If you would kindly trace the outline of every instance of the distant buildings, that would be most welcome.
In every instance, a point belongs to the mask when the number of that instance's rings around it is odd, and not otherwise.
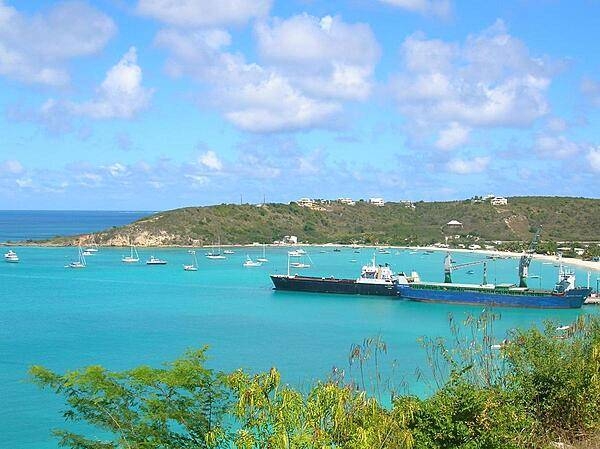
[[[507,199],[503,197],[498,197],[496,196],[490,199],[491,206],[492,205],[496,206],[499,205],[507,205],[508,201]]]
[[[350,198],[339,198],[337,201],[342,204],[353,206],[357,203],[356,202]]]
[[[374,205],[377,206],[382,207],[386,204],[385,203],[383,198],[370,198],[368,201],[369,203]]]

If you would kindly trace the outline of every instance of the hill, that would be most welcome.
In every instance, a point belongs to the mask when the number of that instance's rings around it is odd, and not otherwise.
[[[600,241],[600,199],[548,197],[512,197],[505,206],[493,206],[488,202],[475,203],[470,200],[446,202],[416,202],[412,208],[400,203],[387,203],[383,208],[360,201],[353,206],[333,202],[323,206],[323,210],[314,210],[294,204],[232,205],[225,204],[205,207],[190,207],[157,213],[122,227],[115,227],[96,234],[94,238],[98,244],[122,246],[132,243],[142,246],[181,245],[211,245],[219,240],[223,244],[248,244],[254,242],[272,242],[286,235],[297,235],[300,241],[310,243],[359,243],[385,245],[430,244],[444,241],[445,236],[459,236],[466,241],[529,241],[538,225],[543,225],[543,241]],[[76,244],[77,239],[69,236],[47,242],[53,244]],[[451,229],[445,224],[451,220],[462,222],[462,227]],[[88,242],[91,237],[83,235],[83,242]]]

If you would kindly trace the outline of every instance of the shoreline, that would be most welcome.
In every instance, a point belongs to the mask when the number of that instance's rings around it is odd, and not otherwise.
[[[524,254],[515,252],[494,250],[479,249],[473,250],[464,248],[441,248],[433,246],[424,246],[362,245],[338,244],[331,243],[319,244],[304,244],[300,243],[296,245],[288,244],[280,244],[266,243],[265,246],[272,248],[285,247],[289,248],[298,247],[321,248],[351,248],[356,247],[360,249],[369,248],[375,249],[384,247],[388,249],[416,251],[427,251],[465,253],[514,258],[517,259]],[[591,261],[573,258],[562,258],[561,262],[566,265],[571,265],[579,268],[596,271],[600,271],[600,262]],[[65,245],[34,242],[16,242],[12,243],[4,242],[0,242],[0,246],[5,247],[47,247],[51,248],[72,247],[77,245]],[[207,249],[212,248],[217,248],[219,245],[205,245],[201,246],[187,245],[161,245],[157,246],[138,246],[138,248],[169,249],[180,248],[184,249],[197,248]],[[551,255],[537,254],[535,253],[531,256],[535,259],[556,263],[559,260],[557,256]],[[220,245],[221,248],[246,248],[261,247],[264,245],[253,243],[251,244],[234,244]],[[101,248],[127,248],[129,245],[118,246],[114,245],[97,245]]]

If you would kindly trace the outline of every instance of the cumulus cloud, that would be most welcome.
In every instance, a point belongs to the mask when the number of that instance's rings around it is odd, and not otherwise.
[[[563,159],[578,154],[582,149],[582,145],[572,141],[562,135],[557,136],[544,134],[541,134],[536,137],[534,145],[534,150],[540,155],[545,157]]]
[[[24,171],[22,164],[18,160],[10,159],[3,161],[0,165],[0,173],[4,173],[14,175],[18,175]]]
[[[170,0],[139,0],[137,10],[139,14],[151,17],[171,25],[186,27],[207,27],[246,23],[249,19],[266,16],[271,8],[272,0],[180,0],[176,1]]]
[[[470,129],[455,122],[453,122],[446,128],[441,130],[435,145],[438,149],[445,150],[451,150],[461,146],[467,143],[469,139]]]
[[[142,69],[137,63],[137,53],[135,47],[131,47],[118,63],[108,71],[105,78],[96,93],[96,98],[87,102],[79,103],[70,103],[69,108],[74,114],[87,116],[98,119],[117,118],[131,118],[140,111],[147,108],[154,91],[142,86]]]
[[[549,108],[545,93],[550,83],[550,69],[544,60],[530,55],[525,45],[508,33],[502,21],[497,21],[494,25],[477,35],[470,35],[463,44],[449,43],[439,40],[425,38],[422,34],[415,34],[407,38],[402,45],[403,71],[395,76],[391,83],[397,105],[408,121],[408,130],[416,136],[429,134],[432,129],[446,129],[454,123],[463,128],[514,127],[528,126],[536,119],[548,113]]]
[[[345,101],[363,100],[371,93],[374,67],[381,51],[368,25],[344,23],[339,17],[326,16],[319,18],[303,14],[286,20],[276,19],[259,23],[256,27],[260,63],[247,62],[243,55],[227,51],[232,38],[225,30],[205,29],[186,32],[176,29],[160,30],[154,42],[170,52],[166,70],[173,76],[189,76],[209,87],[209,100],[222,110],[224,117],[238,128],[251,132],[264,133],[330,126],[343,110]]]
[[[218,171],[222,170],[223,166],[222,162],[214,151],[210,150],[204,153],[198,158],[198,162],[203,166],[214,171]]]
[[[449,16],[452,11],[452,5],[450,0],[379,0],[380,2],[412,12],[419,13],[425,15],[430,15],[442,17],[444,18]]]
[[[77,1],[58,3],[46,11],[29,16],[22,13],[0,0],[0,75],[4,75],[23,82],[55,86],[66,85],[69,81],[69,74],[64,64],[70,59],[94,54],[103,48],[116,31],[116,26],[111,18],[83,2]]]
[[[351,24],[346,23],[339,17],[325,16],[321,18],[303,14],[294,16],[286,20],[276,19],[256,25],[256,33],[260,55],[267,64],[274,66],[297,86],[314,96],[344,99],[365,99],[370,94],[374,67],[380,56],[379,46],[369,26],[361,23]]]
[[[588,153],[587,155],[587,159],[589,163],[592,170],[600,173],[600,147],[596,146],[598,147],[592,148],[590,148]]]
[[[585,98],[586,101],[597,107],[600,107],[600,81],[595,80],[590,78],[584,78],[581,83],[580,89]]]
[[[465,159],[457,158],[453,159],[447,163],[447,167],[448,171],[459,174],[469,174],[480,173],[486,170],[488,166],[490,161],[490,157],[476,157],[469,159]]]

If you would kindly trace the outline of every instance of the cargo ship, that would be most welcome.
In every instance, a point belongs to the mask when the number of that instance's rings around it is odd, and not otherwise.
[[[288,262],[288,275],[272,275],[270,276],[276,290],[297,291],[319,293],[328,293],[358,295],[397,296],[398,292],[397,288],[398,278],[392,271],[388,264],[381,265],[377,265],[374,257],[372,263],[362,267],[360,276],[356,279],[349,279],[330,277],[324,277],[304,276],[296,274],[292,276],[289,271],[289,259]]]
[[[486,261],[480,261],[457,265],[453,265],[450,254],[445,258],[445,282],[422,282],[417,272],[413,272],[409,277],[400,272],[398,279],[397,289],[400,299],[425,302],[437,302],[463,304],[474,304],[499,307],[554,308],[560,309],[573,308],[580,308],[591,293],[591,288],[575,287],[575,273],[560,266],[557,283],[552,290],[530,289],[526,282],[528,261],[522,259],[520,265],[520,284],[493,284],[487,283],[486,274]],[[484,268],[484,275],[482,284],[470,284],[452,283],[451,274],[453,270],[473,265],[483,262]]]

